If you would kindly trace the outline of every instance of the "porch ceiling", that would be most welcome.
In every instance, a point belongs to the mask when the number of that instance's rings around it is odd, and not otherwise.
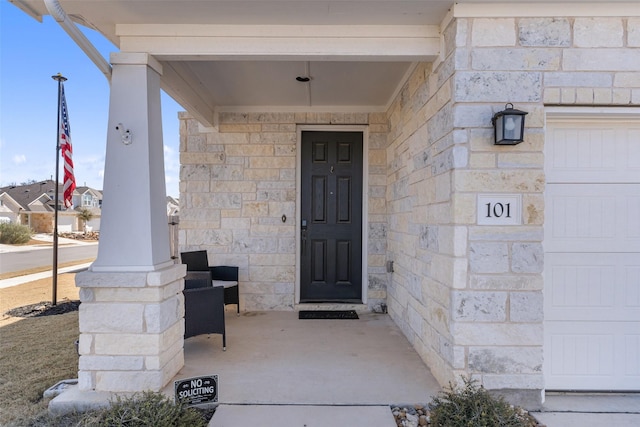
[[[440,26],[450,9],[461,5],[482,7],[483,0],[138,0],[58,0],[60,5],[73,21],[99,31],[123,52],[143,52],[152,54],[163,66],[162,87],[188,111],[205,124],[214,125],[216,111],[250,110],[384,111],[406,79],[414,63],[420,61],[433,62],[440,53]],[[37,20],[49,14],[44,0],[9,0]],[[295,81],[298,76],[310,78],[309,82]],[[490,0],[495,4],[512,0]]]

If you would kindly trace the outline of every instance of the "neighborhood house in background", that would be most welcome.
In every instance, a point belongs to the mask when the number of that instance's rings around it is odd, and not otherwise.
[[[54,191],[56,183],[52,180],[35,181],[29,184],[0,187],[0,222],[28,225],[36,233],[53,233],[55,196]],[[64,207],[62,194],[64,186],[60,183],[58,188],[59,196],[59,219],[58,229],[60,233],[71,232],[98,232],[100,228],[101,211],[103,195],[102,191],[86,186],[77,186],[73,193],[73,206],[69,208]],[[167,196],[167,215],[171,217],[177,217],[179,202],[176,198]],[[85,231],[83,220],[77,217],[83,210],[88,210],[92,215],[91,219],[87,222]]]
[[[24,185],[14,185],[0,188],[0,217],[3,221],[27,225],[36,233],[52,233],[54,228],[55,184],[54,180],[43,180]],[[92,219],[87,223],[87,231],[99,231],[100,226],[102,199],[102,191],[85,186],[77,186],[73,193],[73,207],[65,208],[63,204],[63,187],[61,183],[58,187],[59,202],[58,213],[58,232],[71,232],[84,231],[84,224],[76,216],[84,209],[89,210],[93,215]]]

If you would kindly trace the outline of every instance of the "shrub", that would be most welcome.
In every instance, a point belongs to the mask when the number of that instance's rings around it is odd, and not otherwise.
[[[429,403],[431,425],[439,427],[522,427],[536,426],[538,422],[525,411],[506,402],[503,397],[495,397],[483,388],[475,385],[476,381],[469,378],[463,378],[464,386],[455,388],[450,382],[449,387],[443,391]]]
[[[204,427],[206,423],[201,414],[197,411],[175,402],[168,397],[158,392],[144,392],[140,394],[136,394],[130,397],[117,397],[108,408],[87,413],[83,417],[80,426],[128,427],[148,426]]]
[[[31,239],[32,233],[31,229],[28,226],[19,224],[11,223],[0,223],[0,243],[5,244],[22,244],[26,243]]]

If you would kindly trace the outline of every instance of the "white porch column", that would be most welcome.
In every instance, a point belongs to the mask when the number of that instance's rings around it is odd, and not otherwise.
[[[81,304],[79,313],[80,337],[79,390],[124,391],[160,390],[183,366],[184,306],[182,292],[185,267],[171,262],[167,218],[160,99],[160,77],[163,67],[149,54],[129,53],[116,53],[111,56],[113,68],[111,88],[101,227],[98,255],[90,270],[76,275],[76,284],[80,289]],[[122,136],[129,130],[129,139]]]

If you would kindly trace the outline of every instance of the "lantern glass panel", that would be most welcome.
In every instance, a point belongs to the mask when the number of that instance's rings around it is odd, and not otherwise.
[[[504,118],[504,139],[514,141],[522,139],[520,134],[522,127],[522,115],[505,115]]]
[[[503,139],[503,122],[504,116],[499,116],[496,118],[495,127],[495,133],[496,131],[495,138],[496,142],[502,141]]]

